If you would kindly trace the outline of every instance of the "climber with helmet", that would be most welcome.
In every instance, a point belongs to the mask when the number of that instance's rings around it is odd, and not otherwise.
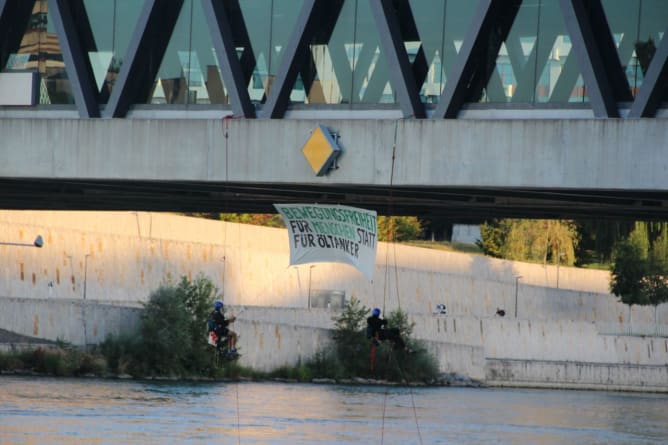
[[[227,354],[231,357],[237,356],[236,346],[237,334],[229,329],[228,325],[237,319],[233,316],[227,320],[224,314],[224,306],[222,301],[216,300],[214,303],[214,309],[211,313],[208,320],[209,332],[214,332],[216,337],[216,346],[219,350],[226,346],[220,343],[227,337]]]
[[[400,336],[400,332],[398,328],[387,328],[388,321],[380,317],[382,311],[378,308],[373,308],[371,316],[367,318],[367,327],[366,334],[377,347],[380,343],[380,341],[388,340],[392,344],[394,349],[402,349],[407,350],[406,344]]]

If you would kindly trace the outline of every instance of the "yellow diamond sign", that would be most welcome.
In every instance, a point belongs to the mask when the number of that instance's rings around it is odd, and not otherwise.
[[[334,165],[337,158],[340,152],[340,148],[337,143],[335,137],[329,129],[319,124],[314,130],[311,135],[302,148],[302,152],[314,172],[317,176],[322,176],[328,172],[330,168]]]

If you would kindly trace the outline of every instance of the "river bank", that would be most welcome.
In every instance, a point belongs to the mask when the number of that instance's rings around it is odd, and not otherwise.
[[[295,366],[285,366],[269,371],[261,371],[242,366],[234,362],[228,363],[218,368],[225,376],[207,376],[201,375],[185,376],[135,376],[125,373],[113,373],[106,370],[106,359],[98,353],[86,351],[80,347],[75,347],[58,342],[21,335],[4,329],[0,329],[0,376],[100,378],[113,380],[180,381],[236,381],[357,385],[406,386],[433,386],[480,387],[484,385],[480,382],[460,373],[450,372],[441,374],[436,378],[425,381],[394,381],[381,379],[357,377],[337,379],[324,377],[303,378],[295,377],[305,375],[301,365]],[[29,362],[33,366],[23,367]]]

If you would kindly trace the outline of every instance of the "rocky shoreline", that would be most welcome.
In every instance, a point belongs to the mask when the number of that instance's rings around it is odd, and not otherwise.
[[[0,376],[35,377],[78,378],[145,381],[200,382],[234,382],[238,383],[251,382],[272,382],[292,384],[306,383],[328,385],[365,386],[419,387],[458,387],[481,388],[486,387],[483,383],[457,373],[450,373],[444,374],[434,381],[430,382],[399,382],[359,377],[347,379],[314,378],[309,381],[300,381],[296,379],[282,378],[260,378],[240,377],[235,379],[231,378],[193,377],[188,378],[160,376],[156,377],[136,377],[126,374],[113,374],[103,375],[87,374],[74,377],[60,377],[25,369],[0,370]]]

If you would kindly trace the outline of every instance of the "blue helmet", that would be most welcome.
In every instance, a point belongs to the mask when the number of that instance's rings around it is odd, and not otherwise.
[[[220,300],[216,300],[214,303],[214,308],[217,309],[223,308],[223,302]]]
[[[382,311],[378,308],[374,308],[372,311],[372,315],[378,317],[376,316],[380,316],[381,312]]]

